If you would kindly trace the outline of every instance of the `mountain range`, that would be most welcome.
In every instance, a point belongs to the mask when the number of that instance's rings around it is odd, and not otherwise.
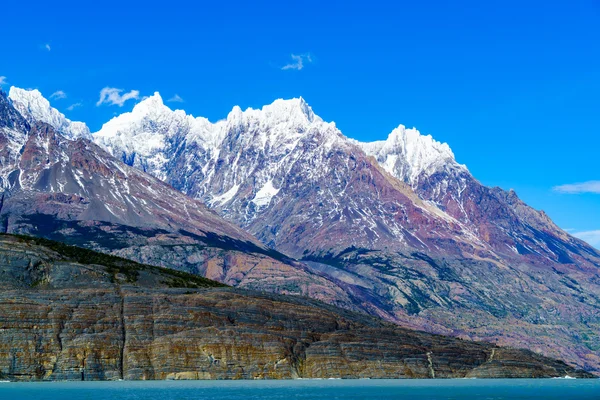
[[[600,371],[600,253],[557,227],[544,212],[531,209],[512,191],[485,187],[462,165],[457,162],[449,146],[400,125],[385,141],[362,143],[344,136],[335,125],[318,117],[304,99],[278,100],[258,110],[234,107],[225,119],[214,123],[165,106],[158,92],[137,104],[132,111],[115,117],[93,135],[83,123],[69,121],[38,92],[11,88],[8,98],[0,95],[0,173],[4,192],[0,208],[3,231],[34,234],[111,253],[145,263],[180,269],[241,287],[313,297],[335,305],[375,315],[404,326],[464,338],[529,349],[593,371]]]

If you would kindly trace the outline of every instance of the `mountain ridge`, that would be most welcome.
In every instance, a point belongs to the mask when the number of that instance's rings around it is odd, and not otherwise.
[[[91,140],[92,138],[90,130],[84,122],[75,122],[68,119],[56,109],[50,106],[50,102],[36,89],[30,90],[21,89],[13,86],[10,89],[8,97],[12,100],[13,104],[18,111],[32,124],[38,121],[44,122],[49,124],[66,137],[73,139],[81,137]]]

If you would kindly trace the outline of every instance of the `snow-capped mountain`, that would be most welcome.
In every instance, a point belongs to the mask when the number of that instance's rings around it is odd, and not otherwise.
[[[406,129],[402,124],[390,133],[386,140],[366,143],[355,141],[364,151],[368,155],[375,157],[379,164],[388,172],[397,178],[409,184],[413,187],[417,186],[420,180],[424,179],[441,170],[450,166],[458,170],[467,171],[466,166],[457,163],[453,153],[448,144],[436,141],[429,135],[422,135],[417,129]]]
[[[561,256],[540,241],[537,229],[550,230],[553,235],[578,245],[579,241],[567,235],[538,212],[525,206],[517,211],[505,201],[501,189],[486,188],[471,175],[466,167],[457,162],[449,146],[401,125],[384,141],[362,143],[345,137],[333,123],[326,122],[316,115],[304,99],[278,100],[258,110],[234,108],[225,119],[212,124],[206,118],[194,118],[181,110],[173,111],[164,105],[159,94],[155,94],[135,106],[132,112],[115,117],[94,135],[95,141],[128,164],[137,166],[193,197],[201,199],[228,219],[249,230],[266,243],[297,257],[302,256],[306,250],[322,252],[353,246],[369,248],[410,247],[434,252],[455,253],[460,246],[454,240],[471,247],[469,254],[484,248],[494,254],[529,252],[556,260]],[[320,232],[331,240],[340,235],[332,233],[335,228],[347,233],[337,244],[322,240],[320,235],[294,237],[298,226],[313,233]],[[293,197],[295,208],[301,199],[306,202],[302,209],[282,211]],[[359,176],[360,172],[377,181],[375,191]],[[424,221],[415,224],[408,221],[414,213],[422,213]],[[493,206],[499,218],[492,220],[488,214]],[[534,231],[523,221],[538,221]],[[407,186],[388,181],[387,173]],[[368,157],[374,157],[378,162],[374,165]],[[352,183],[357,178],[360,184]]]
[[[47,123],[32,120],[31,125],[13,106],[13,102],[0,90],[0,232],[31,234],[115,254],[153,265],[161,265],[199,274],[236,286],[285,293],[309,295],[331,303],[359,310],[339,286],[324,277],[308,272],[304,266],[266,247],[250,234],[223,219],[200,202],[192,199],[152,176],[119,161],[91,141],[80,138],[72,140],[63,136]]]
[[[423,249],[439,247],[432,242],[445,236],[469,246],[481,247],[479,240],[434,206],[424,203],[411,194],[410,189],[389,181],[385,174],[372,164],[357,145],[343,136],[333,123],[327,123],[317,116],[303,99],[279,100],[258,110],[234,108],[225,119],[211,125],[206,119],[187,116],[181,111],[172,111],[163,104],[159,95],[155,95],[135,105],[134,110],[111,120],[94,136],[95,140],[125,162],[139,166],[193,197],[201,199],[230,219],[256,235],[266,243],[299,258],[307,250],[328,253],[335,249],[341,251],[350,246],[380,248],[392,245]],[[409,221],[412,216],[422,221],[419,226],[411,227]],[[427,229],[435,225],[438,230]]]
[[[159,93],[155,93],[135,106],[131,112],[122,114],[106,123],[99,132],[94,135],[94,140],[114,155],[126,162],[165,180],[167,179],[169,153],[176,152],[182,140],[202,143],[203,147],[212,148],[216,147],[213,124],[203,118],[195,118],[180,110],[173,111],[165,106]]]
[[[86,124],[81,122],[74,122],[68,119],[56,109],[50,106],[49,101],[36,89],[30,90],[26,90],[15,87],[11,87],[8,96],[19,113],[31,124],[37,121],[47,123],[55,129],[62,135],[70,139],[83,138],[91,140],[91,136],[90,131]]]
[[[595,250],[557,228],[544,214],[528,207],[512,192],[482,186],[454,156],[449,146],[400,125],[385,141],[362,143],[346,138],[334,125],[319,118],[303,99],[278,100],[260,109],[233,109],[226,118],[215,123],[185,115],[184,111],[172,111],[155,95],[137,104],[133,111],[113,119],[94,135],[96,142],[127,163],[139,166],[191,196],[202,200],[226,218],[251,232],[264,242],[289,255],[307,260],[314,273],[324,274],[344,288],[370,312],[407,325],[441,333],[496,340],[502,343],[531,348],[581,364],[600,366],[590,360],[586,346],[557,327],[567,324],[580,333],[600,323],[596,316],[600,305],[597,277],[600,257]],[[550,322],[553,339],[541,328],[540,321]],[[580,315],[587,315],[585,324],[581,323]]]
[[[409,185],[420,198],[433,203],[450,216],[454,218],[492,247],[497,252],[508,258],[514,254],[527,256],[533,255],[559,262],[570,262],[568,253],[575,248],[582,248],[581,241],[569,235],[553,223],[544,212],[533,209],[520,200],[513,190],[507,192],[499,188],[487,188],[473,177],[464,165],[457,163],[448,145],[437,142],[430,136],[424,136],[414,129],[406,129],[401,125],[391,133],[387,140],[369,143],[358,143],[366,154],[373,156],[382,167],[393,176]],[[594,253],[584,245],[584,253]]]
[[[5,97],[5,94],[0,91],[0,189],[9,188],[14,178],[15,165],[20,157],[20,153],[27,139],[27,133],[30,129],[30,125],[23,117],[10,103]]]

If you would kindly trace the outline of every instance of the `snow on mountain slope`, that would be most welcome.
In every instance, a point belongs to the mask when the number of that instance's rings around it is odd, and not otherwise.
[[[114,118],[94,135],[95,141],[130,165],[137,165],[182,191],[209,204],[227,218],[248,229],[266,243],[298,256],[308,247],[325,251],[355,245],[371,247],[383,247],[396,242],[398,246],[437,247],[432,243],[426,244],[429,239],[449,236],[470,246],[481,247],[478,239],[461,227],[459,223],[436,208],[412,195],[410,189],[389,181],[384,172],[370,162],[360,148],[340,132],[333,123],[326,122],[316,115],[304,99],[277,100],[259,109],[233,107],[226,119],[210,124],[207,120],[184,115],[183,111],[172,111],[164,105],[159,95],[155,94],[136,105],[133,111]],[[416,212],[423,223],[416,227],[410,221]],[[349,231],[353,233],[351,242],[335,239],[340,236],[347,239]],[[313,235],[300,235],[300,229],[312,231]],[[428,224],[438,226],[437,230],[424,230]],[[373,190],[371,181],[379,182]]]
[[[274,171],[279,168],[279,164],[293,161],[291,154],[302,141],[316,131],[324,134],[325,141],[319,144],[328,150],[334,143],[344,146],[358,146],[368,155],[374,156],[387,172],[412,185],[424,174],[429,175],[449,164],[466,172],[466,167],[455,162],[453,154],[448,145],[437,142],[429,136],[423,136],[418,131],[400,126],[391,133],[386,141],[363,143],[347,138],[331,123],[325,122],[316,115],[304,99],[277,100],[261,109],[248,109],[243,111],[236,105],[226,118],[213,124],[204,118],[195,118],[180,110],[173,111],[164,104],[159,94],[155,93],[135,106],[132,112],[120,115],[105,124],[100,131],[94,134],[94,140],[114,155],[130,165],[134,165],[170,183],[187,193],[204,199],[208,202],[222,206],[234,200],[234,195],[250,173],[254,174],[253,183],[259,188],[268,183],[274,185]],[[240,155],[227,160],[227,171],[216,164],[226,143],[233,135]],[[249,170],[248,161],[261,164],[260,170]],[[183,171],[171,172],[175,162]],[[214,174],[217,169],[226,176],[220,177]],[[260,201],[254,204],[260,207],[264,204]],[[245,155],[253,157],[250,161]]]
[[[137,166],[195,197],[202,198],[210,204],[224,205],[234,200],[241,184],[246,182],[250,174],[257,173],[252,182],[256,187],[250,199],[256,198],[253,206],[261,207],[268,203],[259,190],[269,182],[273,185],[274,171],[279,168],[281,162],[290,161],[289,155],[310,130],[327,132],[330,139],[322,145],[327,146],[341,138],[334,125],[326,123],[316,116],[303,99],[279,100],[259,110],[249,109],[244,111],[235,106],[225,119],[212,124],[206,118],[195,118],[179,110],[173,111],[164,105],[160,94],[156,93],[135,106],[132,112],[123,114],[106,123],[99,132],[94,134],[94,140],[114,155],[130,165]],[[243,157],[229,157],[226,161],[222,160],[225,137],[233,141],[232,145],[243,153]],[[273,196],[279,191],[277,187],[265,188]],[[251,167],[257,163],[261,163],[261,172]],[[253,210],[246,210],[250,218]]]
[[[79,122],[74,122],[68,119],[56,109],[52,107],[47,99],[36,89],[30,90],[21,89],[14,86],[10,88],[9,97],[12,101],[14,106],[27,120],[31,124],[36,121],[44,122],[50,125],[65,137],[72,139],[80,138],[92,139],[89,129],[85,123]]]
[[[0,90],[0,190],[4,190],[14,186],[16,179],[15,175],[16,165],[20,156],[20,152],[27,140],[27,135],[30,128],[29,124],[15,108],[11,106],[10,101],[4,92]]]
[[[215,128],[206,118],[195,118],[180,110],[171,111],[164,103],[160,95],[158,92],[137,104],[131,112],[122,114],[105,123],[100,131],[94,134],[94,140],[105,149],[128,164],[135,166],[163,180],[167,180],[166,166],[170,156],[169,152],[175,152],[182,141],[189,140],[197,141],[208,147],[213,146]]]

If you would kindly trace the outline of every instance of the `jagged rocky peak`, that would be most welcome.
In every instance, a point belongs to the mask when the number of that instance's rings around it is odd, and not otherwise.
[[[145,97],[144,99],[137,104],[134,108],[141,108],[145,107],[149,108],[158,107],[163,107],[164,103],[162,97],[158,91],[156,91],[153,95]]]
[[[134,137],[142,133],[147,134],[154,134],[164,136],[173,136],[179,134],[186,134],[197,127],[206,125],[208,121],[204,118],[195,118],[191,115],[186,114],[184,110],[173,110],[164,104],[163,100],[159,92],[155,92],[152,96],[148,96],[134,106],[133,110],[119,115],[113,118],[102,126],[101,130],[94,134],[94,138],[101,143],[115,137]]]
[[[11,100],[4,91],[0,90],[0,128],[13,129],[17,130],[21,132],[26,133],[30,129],[30,125],[23,117],[14,107]]]
[[[260,127],[265,127],[284,126],[290,128],[307,128],[312,124],[317,123],[323,123],[323,120],[314,113],[312,109],[302,97],[289,99],[277,99],[273,103],[264,106],[260,109],[249,108],[244,111],[238,106],[234,107],[227,117],[227,122],[234,125],[246,124],[251,125],[258,123]]]
[[[149,121],[153,123],[172,118],[173,114],[178,114],[178,116],[185,116],[185,112],[179,112],[173,111],[167,106],[163,102],[161,95],[157,91],[151,96],[147,97],[134,106],[133,110],[119,115],[104,124],[100,131],[95,133],[95,137],[102,136],[128,135],[135,134],[137,130],[144,129],[147,131],[159,131],[158,126],[149,124]]]
[[[31,125],[37,122],[43,122],[49,124],[64,136],[70,139],[84,138],[90,140],[92,139],[90,131],[86,124],[82,122],[71,121],[56,109],[52,107],[50,103],[42,94],[39,90],[35,89],[29,90],[18,88],[14,86],[10,88],[9,97],[12,101],[14,106]]]
[[[261,111],[264,118],[268,120],[286,120],[293,119],[304,120],[310,123],[316,121],[322,121],[319,117],[315,115],[312,109],[302,97],[287,100],[281,99],[275,100],[272,104],[264,106]]]
[[[177,110],[172,110],[164,104],[162,97],[159,92],[154,92],[154,94],[145,98],[135,105],[131,113],[138,116],[159,116],[165,114],[177,113]],[[179,113],[185,114],[184,112],[180,111]]]
[[[14,186],[17,177],[14,173],[21,155],[21,150],[26,142],[28,137],[28,133],[30,130],[30,125],[17,110],[13,107],[12,102],[4,91],[0,90],[0,191]]]
[[[195,141],[208,142],[213,135],[213,126],[206,118],[195,118],[181,110],[172,110],[165,105],[160,94],[156,92],[151,96],[147,97],[134,106],[133,111],[124,113],[113,118],[102,126],[101,130],[93,135],[94,141],[113,155],[126,163],[137,167],[159,178],[164,180],[166,176],[166,164],[173,148],[181,141],[188,139]]]
[[[410,184],[415,184],[422,174],[430,175],[444,167],[450,165],[466,170],[465,166],[457,163],[453,153],[448,144],[436,141],[431,135],[423,135],[415,128],[407,129],[404,125],[400,125],[391,132],[386,140],[364,143],[357,142],[367,154],[373,156],[389,173]]]
[[[172,110],[164,104],[159,92],[139,102],[131,112],[124,113],[112,119],[104,125],[100,131],[94,134],[94,140],[114,155],[130,165],[134,165],[162,179],[168,175],[167,163],[184,143],[188,146],[193,143],[209,156],[211,154],[216,156],[225,141],[237,142],[237,148],[261,150],[275,153],[290,151],[308,131],[322,136],[321,144],[338,142],[341,135],[333,123],[326,123],[315,114],[303,98],[296,98],[287,100],[279,99],[259,109],[248,108],[244,111],[238,106],[234,107],[225,119],[212,123],[208,119],[200,117],[196,118],[182,110]]]

